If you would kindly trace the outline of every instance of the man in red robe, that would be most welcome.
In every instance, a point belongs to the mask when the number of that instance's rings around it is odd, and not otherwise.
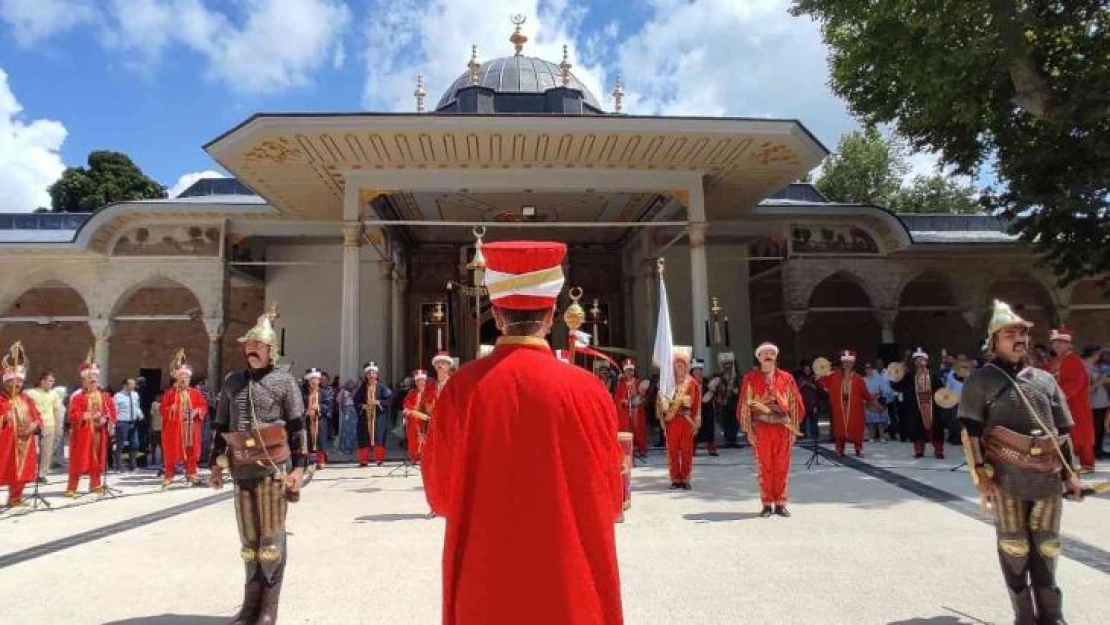
[[[666,433],[666,444],[668,455],[671,489],[691,490],[690,482],[694,449],[694,437],[701,425],[701,382],[688,373],[692,362],[692,348],[688,346],[674,346],[674,366],[675,389],[674,397],[670,398],[665,397],[660,392],[657,402],[657,411]]]
[[[831,406],[832,418],[831,428],[837,454],[843,456],[847,441],[852,441],[856,457],[863,455],[863,442],[865,431],[865,404],[874,404],[876,400],[868,390],[862,377],[855,372],[856,354],[853,350],[844,350],[839,354],[840,369],[820,378],[819,382],[828,393]]]
[[[67,412],[71,428],[71,435],[68,480],[65,496],[69,498],[75,497],[81,475],[89,475],[90,492],[100,493],[108,449],[109,430],[114,427],[116,416],[115,404],[111,396],[99,388],[100,367],[93,361],[91,351],[85,362],[78,370],[83,386],[71,396]]]
[[[439,351],[432,360],[432,365],[436,373],[436,380],[433,390],[436,395],[442,390],[452,375],[457,366],[456,358],[452,357],[448,351]]]
[[[620,625],[623,621],[614,525],[622,512],[621,449],[619,445],[616,408],[605,387],[586,370],[558,362],[545,338],[552,328],[555,303],[564,282],[561,266],[567,248],[561,243],[516,241],[491,243],[481,246],[488,267],[485,277],[494,319],[502,335],[490,355],[462,366],[438,397],[424,453],[423,479],[431,507],[447,521],[443,558],[443,625]]]
[[[778,368],[776,362],[779,351],[776,345],[765,341],[756,348],[755,355],[759,368],[746,373],[742,379],[737,414],[741,429],[752,444],[759,468],[760,495],[762,506],[761,516],[765,518],[775,514],[784,517],[792,516],[787,509],[789,472],[793,444],[806,413],[804,403],[792,375]]]
[[[647,427],[643,404],[646,388],[636,375],[636,367],[633,359],[625,359],[622,365],[623,375],[617,384],[614,399],[617,408],[619,423],[619,431],[633,432],[633,441],[634,451],[641,456],[645,456],[647,452]]]
[[[193,371],[185,360],[185,353],[183,349],[178,352],[171,368],[175,384],[163,394],[160,406],[163,422],[161,438],[164,458],[164,473],[163,488],[168,488],[174,479],[177,462],[185,463],[185,476],[187,483],[200,486],[197,471],[202,443],[202,423],[208,412],[207,401],[199,389],[189,387]]]
[[[420,369],[415,371],[413,375],[415,387],[406,394],[403,404],[403,412],[409,461],[414,464],[420,461],[426,439],[426,434],[434,407],[436,393],[435,388],[429,388],[427,382],[427,371]]]
[[[1090,378],[1085,364],[1079,354],[1074,351],[1071,331],[1065,327],[1051,329],[1050,340],[1053,350],[1057,356],[1053,364],[1052,370],[1065,396],[1074,421],[1071,436],[1081,468],[1085,472],[1095,471],[1095,451],[1094,447],[1095,435],[1093,412],[1090,399]]]
[[[3,376],[4,392],[0,397],[0,486],[9,486],[8,507],[24,505],[22,494],[26,484],[36,479],[38,452],[35,439],[42,426],[42,420],[34,402],[21,392],[26,376],[26,359],[20,342],[16,342],[3,360]]]

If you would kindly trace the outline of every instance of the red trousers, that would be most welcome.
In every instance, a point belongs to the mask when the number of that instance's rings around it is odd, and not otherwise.
[[[666,424],[666,444],[668,453],[670,476],[672,482],[689,482],[691,474],[694,444],[694,430],[686,418],[681,415],[677,415]]]
[[[371,447],[363,447],[358,449],[358,456],[360,464],[365,464],[369,462],[371,454]],[[376,462],[384,462],[386,453],[385,453],[385,446],[373,446],[373,455]]]
[[[184,449],[184,458],[177,458],[178,453],[166,453],[163,449],[164,469],[164,480],[172,480],[175,475],[177,462],[183,460],[185,465],[186,480],[193,481],[197,475],[200,450],[200,445],[194,445]]]
[[[14,482],[9,485],[9,495],[7,505],[10,506],[22,501],[22,495],[26,482]]]
[[[755,437],[754,450],[759,470],[760,496],[763,505],[784,504],[788,502],[788,482],[793,442],[793,436],[784,426],[755,421],[752,426]]]
[[[642,409],[637,411],[633,424],[633,441],[634,451],[638,454],[642,456],[646,455],[648,450],[647,438],[648,438],[646,418],[644,411]]]
[[[315,464],[323,466],[328,462],[328,457],[327,452],[318,449],[315,453]]]
[[[411,463],[415,463],[419,461],[421,448],[420,441],[420,425],[415,418],[409,418],[406,423],[405,427],[408,458]]]
[[[102,465],[100,466],[93,466],[91,471],[88,471],[90,487],[90,491],[95,491],[101,486],[102,474]],[[78,487],[79,481],[82,474],[71,471],[68,478],[67,491],[76,491]]]

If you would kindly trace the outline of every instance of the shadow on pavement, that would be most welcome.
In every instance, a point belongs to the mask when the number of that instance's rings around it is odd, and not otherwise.
[[[759,518],[759,514],[755,512],[747,513],[725,512],[707,512],[703,513],[686,514],[682,516],[684,519],[701,523],[707,523],[730,522]]]
[[[371,487],[364,488],[354,489],[348,492],[367,494],[374,493],[379,492],[383,489]]]
[[[356,522],[392,522],[416,520],[427,520],[427,514],[401,513],[395,513],[391,514],[386,514],[368,515],[354,518]]]
[[[981,621],[977,619],[962,619],[951,616],[938,616],[929,618],[921,617],[904,620],[887,622],[887,625],[970,625],[976,623],[986,623],[986,621]]]
[[[227,623],[228,617],[217,617],[194,615],[162,614],[162,615],[139,617],[108,622],[103,625],[214,625],[218,623]]]

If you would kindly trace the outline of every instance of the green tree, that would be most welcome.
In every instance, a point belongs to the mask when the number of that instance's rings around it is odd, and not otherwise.
[[[830,49],[831,87],[866,124],[889,123],[916,149],[941,152],[943,164],[955,166],[957,173],[972,175],[992,159],[1001,184],[984,198],[996,213],[1012,220],[1014,231],[1035,248],[1064,283],[1110,271],[1110,91],[1110,4],[1105,0],[967,0],[939,2],[900,0],[794,0],[792,13],[817,19]]]
[[[898,192],[903,177],[908,170],[903,153],[895,141],[884,138],[873,126],[861,131],[853,131],[841,137],[836,152],[828,157],[823,163],[820,176],[814,184],[830,201],[839,202],[860,203],[887,206],[891,197]]]
[[[117,152],[98,150],[90,153],[87,160],[88,167],[68,167],[60,178],[48,188],[51,197],[53,210],[59,212],[95,212],[115,202],[149,199],[165,198],[167,194],[165,187],[144,174],[127,155]]]
[[[942,174],[935,174],[928,176],[918,176],[907,186],[902,188],[890,198],[888,208],[897,213],[936,213],[977,214],[983,212],[982,207],[978,200],[978,192],[969,184],[961,184]]]

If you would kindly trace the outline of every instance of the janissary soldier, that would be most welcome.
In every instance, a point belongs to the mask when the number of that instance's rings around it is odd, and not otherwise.
[[[928,365],[929,356],[920,346],[912,355],[913,371],[906,374],[901,381],[892,385],[894,390],[902,394],[900,418],[905,432],[913,443],[914,458],[923,458],[927,441],[932,443],[935,458],[944,460],[945,454],[944,424],[942,420],[942,408],[935,403],[934,393],[944,385],[940,378],[929,370]]]
[[[413,372],[414,387],[406,394],[403,405],[403,414],[405,422],[406,441],[409,461],[414,464],[420,461],[426,439],[426,434],[436,401],[436,392],[433,387],[429,389],[427,372],[421,368]]]
[[[1078,353],[1074,350],[1072,332],[1065,327],[1051,329],[1050,341],[1057,358],[1052,362],[1052,371],[1067,400],[1068,406],[1074,422],[1074,426],[1071,433],[1072,441],[1082,472],[1094,472],[1096,461],[1094,416],[1091,405],[1090,378],[1086,365]]]
[[[432,508],[447,521],[443,558],[443,625],[562,625],[579,624],[618,625],[623,622],[614,529],[623,499],[620,469],[623,457],[618,441],[616,408],[604,386],[586,370],[558,362],[545,338],[552,326],[556,301],[563,284],[561,264],[566,252],[565,244],[544,242],[497,242],[482,246],[487,264],[486,281],[496,324],[502,334],[491,354],[462,367],[438,397],[425,451],[423,479]]]
[[[18,340],[11,347],[2,364],[4,391],[0,398],[0,486],[7,486],[9,490],[7,505],[11,507],[23,505],[22,493],[26,484],[35,480],[39,453],[35,439],[42,426],[42,419],[33,401],[22,392],[26,376],[26,357],[21,344]]]
[[[852,442],[856,456],[862,456],[865,431],[865,404],[876,404],[876,399],[869,391],[863,378],[855,372],[856,354],[853,350],[842,350],[839,355],[840,369],[832,372],[828,375],[819,379],[819,383],[829,394],[832,416],[831,429],[837,455],[843,455],[848,441]]]
[[[778,347],[772,343],[763,342],[754,351],[759,368],[745,374],[742,380],[737,416],[740,426],[753,446],[759,469],[760,496],[762,507],[761,516],[765,518],[775,514],[784,517],[791,516],[787,508],[788,498],[788,484],[792,447],[806,413],[801,395],[791,374],[777,367]]]
[[[717,419],[721,426],[725,447],[735,447],[737,444],[739,425],[734,416],[737,412],[741,379],[736,370],[735,363],[735,354],[731,352],[720,352],[718,356],[719,374],[714,378],[720,381],[713,394],[713,403],[716,409]]]
[[[111,396],[99,388],[100,368],[94,361],[91,349],[85,361],[77,370],[82,381],[82,388],[74,392],[70,399],[67,413],[71,429],[70,454],[68,466],[68,480],[65,496],[69,498],[75,497],[81,475],[89,475],[90,492],[101,492],[101,483],[107,460],[108,440],[116,418],[115,404]]]
[[[389,403],[393,392],[384,384],[379,381],[379,366],[372,361],[363,365],[364,379],[356,391],[353,399],[358,418],[358,458],[360,467],[367,467],[372,453],[377,466],[383,466],[386,455],[385,443],[388,430]]]
[[[971,373],[963,387],[959,407],[965,452],[981,497],[993,503],[996,525],[998,555],[1018,625],[1063,624],[1062,594],[1055,580],[1056,563],[1061,553],[1060,528],[1064,488],[1080,498],[1083,486],[1074,470],[1073,447],[1068,435],[1074,425],[1064,393],[1052,375],[1027,363],[1031,323],[1016,315],[1008,305],[995,299],[988,327],[988,342],[997,359]]]
[[[661,392],[657,399],[657,411],[666,433],[666,442],[671,483],[671,489],[691,489],[690,481],[692,469],[694,441],[694,436],[701,424],[701,384],[688,372],[692,362],[692,348],[688,346],[674,346],[673,351],[673,363],[675,383],[675,392],[672,398],[664,397]]]
[[[191,366],[187,363],[185,351],[181,349],[177,353],[171,366],[174,383],[163,395],[160,405],[162,420],[161,444],[163,448],[164,470],[163,488],[168,488],[174,479],[177,464],[182,461],[185,466],[185,479],[189,484],[200,485],[197,474],[202,442],[203,422],[208,413],[208,404],[204,395],[199,389],[189,387],[193,372]]]
[[[437,395],[448,382],[457,366],[456,359],[450,355],[448,351],[440,351],[432,358],[432,366],[436,373],[436,378],[434,386],[434,391]]]
[[[257,324],[241,338],[247,367],[226,375],[213,424],[211,486],[218,489],[223,487],[223,469],[229,469],[234,486],[234,502],[241,543],[241,556],[245,565],[245,588],[242,608],[232,623],[238,625],[270,625],[276,622],[281,588],[288,558],[285,528],[287,502],[297,502],[309,454],[302,397],[294,375],[275,369],[279,346],[278,336],[272,326],[277,316],[276,307],[259,318]]]
[[[334,402],[331,388],[322,384],[324,374],[321,369],[314,367],[307,370],[304,376],[305,383],[303,400],[306,410],[306,425],[309,442],[309,452],[314,455],[315,467],[318,470],[325,468],[328,459],[327,449],[330,438],[331,413]]]
[[[617,407],[619,430],[633,433],[633,445],[635,453],[641,456],[645,456],[647,452],[647,427],[644,409],[644,397],[647,385],[637,377],[635,362],[631,359],[625,359],[622,364],[623,375],[618,382],[614,396],[614,401]]]

